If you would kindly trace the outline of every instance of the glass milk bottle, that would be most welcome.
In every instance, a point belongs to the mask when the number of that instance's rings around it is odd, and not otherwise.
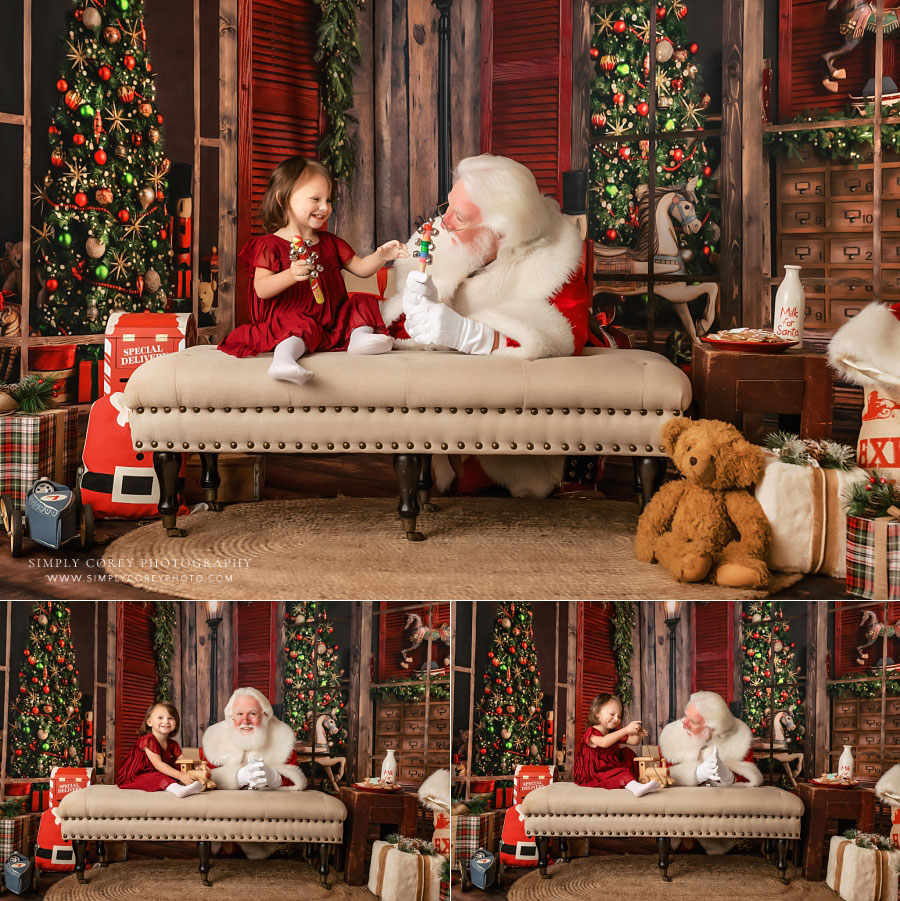
[[[776,292],[774,316],[774,331],[776,335],[782,338],[798,342],[796,346],[800,348],[802,344],[805,310],[805,293],[800,278],[800,266],[794,265],[784,265],[785,275]]]
[[[394,749],[388,749],[383,760],[381,771],[381,781],[386,784],[394,784],[396,780],[397,766]]]
[[[843,751],[838,762],[838,778],[844,780],[851,780],[853,777],[854,761],[850,745],[843,745]]]

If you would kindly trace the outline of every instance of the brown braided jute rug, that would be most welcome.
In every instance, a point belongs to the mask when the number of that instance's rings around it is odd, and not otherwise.
[[[563,599],[741,599],[768,596],[765,592],[745,592],[708,585],[686,585],[675,582],[661,566],[636,562],[632,549],[638,514],[636,504],[576,497],[554,499],[451,498],[438,500],[439,512],[421,515],[418,526],[428,540],[407,542],[393,500],[348,498],[271,501],[230,506],[220,513],[202,512],[178,520],[189,532],[185,539],[168,538],[159,522],[137,528],[111,543],[104,555],[106,570],[118,579],[154,591],[192,599]],[[769,591],[781,590],[802,578],[796,574],[777,574]]]
[[[733,855],[714,857],[699,854],[683,855],[670,855],[669,874],[673,881],[665,884],[658,872],[656,857],[652,855],[593,856],[551,866],[552,879],[543,880],[537,870],[517,880],[508,891],[508,901],[570,901],[608,898],[617,901],[725,901],[746,898],[756,900],[773,898],[782,901],[837,901],[838,896],[823,883],[808,883],[793,866],[788,869],[790,884],[786,886],[778,879],[775,865],[760,857]]]
[[[329,891],[320,884],[318,872],[306,863],[288,860],[213,859],[210,876],[212,887],[202,885],[197,860],[146,860],[115,863],[105,868],[95,867],[86,873],[87,884],[79,884],[74,874],[53,885],[45,894],[45,901],[123,901],[130,898],[145,901],[246,901],[251,898],[270,901],[364,901],[373,897],[366,886],[349,886],[344,883],[341,874],[332,870],[328,880],[332,887]]]

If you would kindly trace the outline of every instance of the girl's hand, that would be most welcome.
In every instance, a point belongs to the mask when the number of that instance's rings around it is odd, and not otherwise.
[[[625,730],[629,736],[640,736],[643,732],[641,721],[631,721],[625,728]]]
[[[291,261],[290,271],[295,281],[300,282],[309,280],[312,264],[307,261],[299,260]]]
[[[179,776],[179,780],[183,785],[187,786],[191,785],[195,781],[200,781],[193,776],[187,773],[183,773]]]
[[[409,250],[405,245],[398,240],[392,240],[382,245],[375,251],[378,256],[386,261],[401,258],[409,257]]]

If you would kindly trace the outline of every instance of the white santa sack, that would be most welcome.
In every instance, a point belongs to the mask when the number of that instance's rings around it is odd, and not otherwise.
[[[368,887],[373,894],[385,901],[439,901],[441,872],[445,858],[440,855],[425,855],[400,851],[396,845],[383,841],[375,841],[373,848]]]
[[[826,881],[829,888],[837,892],[844,901],[896,901],[898,894],[898,867],[900,863],[900,850],[884,851],[862,848],[849,839],[833,835],[830,845]]]
[[[787,572],[822,573],[842,580],[846,573],[846,497],[853,483],[867,480],[868,476],[862,469],[840,470],[784,463],[772,451],[764,451],[765,470],[754,492],[771,525],[772,537],[768,561],[770,569]]]
[[[424,781],[417,792],[420,803],[426,808],[433,812],[434,833],[431,840],[437,851],[441,854],[449,856],[451,844],[450,819],[451,791],[451,783],[450,770],[443,769],[435,772]]]

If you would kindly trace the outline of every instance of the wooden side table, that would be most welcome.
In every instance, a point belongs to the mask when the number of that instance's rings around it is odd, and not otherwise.
[[[803,875],[808,881],[821,881],[823,877],[823,856],[827,851],[825,829],[827,820],[848,820],[862,832],[872,832],[874,828],[874,790],[861,788],[834,788],[802,782],[798,786],[799,795],[804,804],[805,811],[802,819]]]
[[[345,882],[351,885],[361,885],[366,882],[365,863],[368,831],[371,824],[392,824],[398,826],[397,832],[406,837],[414,837],[416,832],[417,797],[414,793],[403,791],[389,793],[364,791],[348,786],[341,786],[341,800],[347,808],[348,815],[344,825]]]
[[[822,439],[830,436],[833,420],[833,375],[824,356],[808,350],[789,350],[783,353],[763,353],[751,351],[727,351],[703,343],[694,346],[692,368],[694,400],[699,418],[716,419],[734,424],[749,438],[751,420],[765,414],[800,414],[799,435],[805,438]]]

